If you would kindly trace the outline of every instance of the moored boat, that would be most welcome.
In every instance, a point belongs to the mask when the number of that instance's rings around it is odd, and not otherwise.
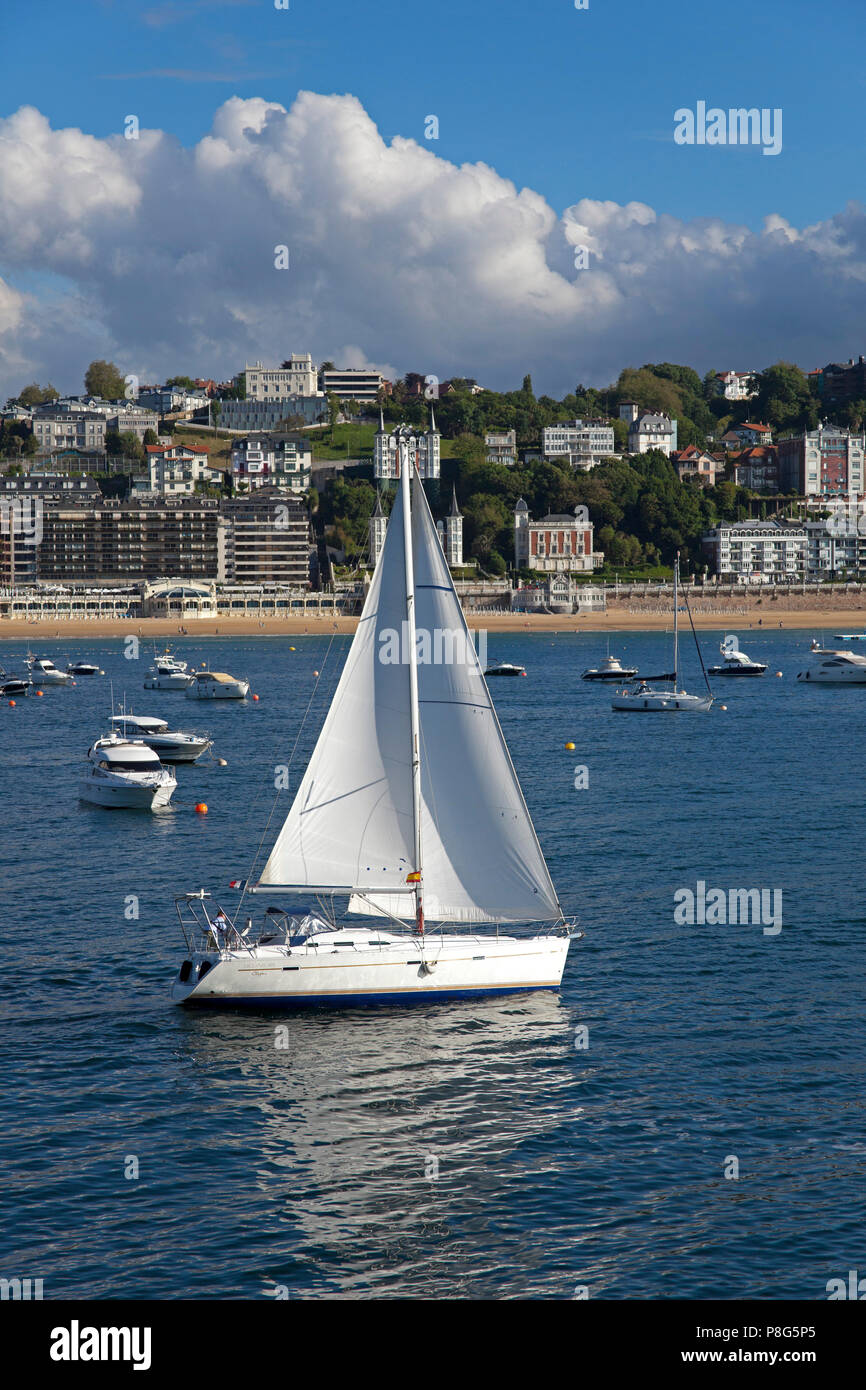
[[[88,752],[89,768],[81,778],[79,792],[81,800],[104,808],[154,810],[167,806],[176,787],[176,778],[169,768],[163,767],[156,753],[141,741],[134,741],[112,734],[97,741]]]
[[[187,698],[200,700],[207,699],[244,699],[249,693],[249,681],[236,678],[227,673],[203,670],[194,672],[185,692]]]

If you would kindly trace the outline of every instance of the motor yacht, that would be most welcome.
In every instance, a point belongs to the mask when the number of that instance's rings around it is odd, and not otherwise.
[[[88,803],[108,808],[154,810],[167,806],[177,785],[174,772],[161,764],[156,752],[140,740],[133,741],[113,733],[96,741],[88,752],[89,767],[80,781],[80,798]]]
[[[720,650],[725,658],[724,663],[709,668],[708,675],[733,676],[737,677],[746,676],[759,676],[765,674],[767,669],[767,665],[755,661],[748,657],[746,653],[738,649],[732,650],[721,643]]]
[[[185,692],[187,697],[193,699],[244,699],[249,693],[249,682],[243,679],[238,679],[226,673],[200,670],[193,674]]]
[[[45,688],[51,686],[65,686],[70,684],[73,678],[70,674],[57,668],[51,660],[46,658],[39,658],[29,655],[26,660],[30,673],[30,680],[35,688]]]
[[[488,668],[484,672],[485,678],[498,677],[517,677],[527,675],[524,666],[503,662]]]
[[[146,675],[144,682],[144,689],[173,690],[185,690],[190,684],[192,676],[189,672],[187,663],[177,659],[171,654],[171,649],[167,647],[161,655],[156,656]]]
[[[104,672],[95,664],[84,661],[79,661],[67,665],[67,673],[73,677],[82,676],[92,676],[104,674]]]
[[[25,697],[33,693],[35,687],[28,677],[12,677],[0,666],[0,697],[11,698]]]
[[[811,665],[797,675],[797,681],[815,683],[844,684],[857,683],[866,684],[866,657],[856,654],[852,651],[821,648],[812,643],[811,652],[813,660]]]
[[[113,716],[111,721],[114,731],[125,738],[141,741],[156,752],[162,763],[196,762],[211,745],[211,740],[205,735],[171,730],[167,721],[156,717],[121,714]]]
[[[608,655],[597,668],[589,668],[583,672],[581,678],[585,680],[621,682],[635,678],[638,673],[638,668],[624,666],[619,658],[615,656]]]

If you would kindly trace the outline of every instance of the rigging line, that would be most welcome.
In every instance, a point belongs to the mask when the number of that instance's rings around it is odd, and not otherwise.
[[[713,693],[709,683],[707,674],[700,647],[696,634],[687,593],[683,586],[683,592],[692,633],[698,654],[701,667],[708,693],[712,697]]]
[[[321,673],[325,671],[334,639],[337,633],[335,628],[331,634],[328,646],[306,708],[296,735],[287,766],[287,770],[291,769],[296,750],[308,716],[323,677]],[[279,790],[277,790],[264,828],[258,845],[254,853],[249,872],[244,884],[236,912],[239,916],[247,891],[247,887],[252,878],[280,796]],[[253,804],[253,810],[263,792],[259,791]]]

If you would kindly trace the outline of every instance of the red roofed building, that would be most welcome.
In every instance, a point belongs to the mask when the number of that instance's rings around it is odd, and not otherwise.
[[[776,446],[754,446],[743,451],[733,462],[733,481],[738,485],[757,491],[779,492],[779,482],[778,452]]]
[[[671,455],[671,460],[680,479],[694,478],[703,486],[713,486],[725,474],[725,464],[710,454],[692,445]]]

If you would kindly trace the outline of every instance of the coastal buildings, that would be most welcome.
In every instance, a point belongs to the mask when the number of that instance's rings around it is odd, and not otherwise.
[[[342,370],[330,369],[322,372],[322,388],[325,394],[334,394],[342,400],[353,400],[363,403],[375,403],[384,380],[381,373],[364,369],[346,369]]]
[[[670,456],[680,480],[694,479],[704,486],[714,486],[719,479],[725,476],[725,462],[691,444],[683,450]]]
[[[717,395],[723,396],[727,399],[733,401],[740,401],[748,399],[757,394],[752,385],[752,379],[755,374],[750,372],[726,371],[716,373],[714,386]]]
[[[144,446],[149,472],[150,491],[166,496],[193,495],[199,485],[221,483],[222,471],[210,466],[208,449],[206,445],[166,444]]]
[[[46,408],[33,412],[33,431],[41,452],[45,453],[64,448],[75,448],[83,451],[101,453],[105,451],[105,438],[108,422],[104,415],[95,411]]]
[[[275,485],[299,494],[305,493],[310,487],[312,460],[312,445],[303,436],[271,434],[267,432],[259,432],[232,442],[231,465],[233,482],[236,490],[243,488],[255,489],[265,485]]]
[[[517,460],[516,433],[514,429],[492,429],[485,432],[484,441],[487,461],[510,467],[515,465]]]
[[[296,396],[272,400],[247,400],[225,399],[221,401],[218,422],[220,428],[238,432],[253,431],[277,432],[294,428],[300,423],[308,425],[324,422],[328,417],[327,397],[320,395]]]
[[[768,446],[772,444],[772,430],[768,425],[760,423],[744,423],[732,427],[724,437],[726,439],[732,434],[742,447],[747,447],[763,445]]]
[[[846,364],[831,363],[809,374],[811,380],[815,382],[823,405],[830,407],[842,405],[858,401],[866,401],[866,358],[861,354],[856,362],[852,357]]]
[[[780,490],[806,496],[824,496],[859,495],[864,491],[864,438],[835,425],[823,424],[816,429],[794,437],[779,440],[777,445],[779,484]]]
[[[630,454],[641,454],[653,450],[660,450],[668,457],[677,449],[677,421],[661,413],[644,411],[635,415],[629,424],[628,441],[628,449]]]
[[[573,514],[550,514],[538,521],[532,521],[526,501],[520,498],[515,506],[514,519],[515,568],[564,573],[591,571],[602,566],[604,556],[593,551],[593,524],[588,520],[587,508],[578,506]]]
[[[293,353],[280,368],[265,367],[263,363],[247,364],[235,379],[236,385],[242,387],[247,401],[273,402],[284,401],[293,397],[312,397],[318,393],[318,377],[310,354]]]
[[[242,584],[282,583],[298,586],[309,585],[312,547],[309,514],[306,506],[300,498],[277,488],[262,486],[248,496],[226,499],[221,504],[221,515],[226,527],[224,573],[219,577]]]
[[[561,422],[542,428],[542,452],[546,458],[567,456],[573,467],[585,469],[593,467],[604,458],[613,455],[615,446],[613,426],[604,419],[577,419],[571,422]]]
[[[866,570],[866,531],[859,535],[857,526],[846,527],[824,520],[810,522],[751,521],[722,524],[703,537],[702,545],[713,573],[725,582],[770,583],[823,580],[842,577]]]
[[[777,493],[779,489],[778,449],[774,446],[756,446],[742,451],[732,462],[732,479],[737,485],[759,492]]]
[[[437,529],[442,546],[446,561],[450,568],[458,568],[463,566],[463,518],[458,506],[456,496],[456,490],[452,487],[452,497],[450,509],[444,520],[437,521]]]
[[[439,482],[441,459],[441,436],[436,428],[434,413],[431,407],[429,428],[424,432],[414,431],[408,438],[409,452],[422,480]],[[380,410],[380,426],[374,440],[374,478],[377,484],[395,485],[399,477],[399,460],[394,435],[385,428],[383,415]]]

